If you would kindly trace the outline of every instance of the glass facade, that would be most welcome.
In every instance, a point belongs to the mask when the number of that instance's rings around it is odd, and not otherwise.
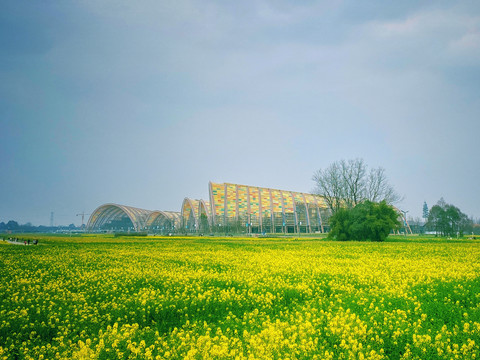
[[[211,225],[219,227],[232,227],[239,226],[244,228],[248,232],[267,232],[271,233],[284,232],[304,232],[308,233],[324,231],[322,218],[327,212],[325,203],[321,197],[309,194],[235,184],[225,183],[211,183],[209,185],[211,208]]]
[[[144,232],[142,231],[156,232],[153,230],[164,230],[170,232],[181,225],[181,215],[179,212],[165,211],[151,211],[123,205],[113,204],[104,204],[96,209],[90,217],[86,227],[88,231],[125,231]]]

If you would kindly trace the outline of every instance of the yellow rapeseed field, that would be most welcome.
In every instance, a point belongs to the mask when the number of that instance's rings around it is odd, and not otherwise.
[[[341,243],[318,240],[250,240],[246,239],[168,238],[118,239],[102,237],[54,238],[42,237],[38,246],[0,245],[0,359],[474,359],[480,357],[480,243],[473,241],[404,241],[380,243]]]

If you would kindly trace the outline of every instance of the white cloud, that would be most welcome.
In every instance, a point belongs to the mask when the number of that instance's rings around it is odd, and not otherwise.
[[[477,26],[469,30],[460,37],[452,41],[449,45],[449,49],[451,53],[457,56],[460,56],[469,60],[478,62],[480,59],[480,19],[479,17]]]
[[[393,47],[400,47],[410,53],[405,56],[426,56],[435,64],[439,62],[450,65],[452,60],[463,62],[466,56],[471,55],[478,56],[480,45],[480,17],[453,9],[437,9],[435,10],[424,10],[411,14],[405,18],[388,21],[374,21],[366,23],[355,39],[363,43],[370,42],[378,47],[385,47],[389,49]]]

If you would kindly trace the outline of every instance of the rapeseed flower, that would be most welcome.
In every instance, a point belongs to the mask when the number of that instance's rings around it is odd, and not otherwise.
[[[476,243],[356,243],[268,241],[246,239],[210,241],[204,239],[122,240],[90,237],[75,239],[44,239],[45,246],[31,249],[9,246],[0,247],[2,261],[0,290],[3,296],[0,306],[0,358],[93,359],[202,359],[373,359],[478,358],[480,338],[480,263],[480,246]]]

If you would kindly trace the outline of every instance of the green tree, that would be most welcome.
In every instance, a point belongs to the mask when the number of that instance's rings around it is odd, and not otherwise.
[[[423,208],[423,217],[425,220],[426,221],[428,219],[429,213],[428,205],[427,205],[426,201],[424,201]]]
[[[455,236],[457,235],[462,236],[467,231],[471,231],[473,225],[473,221],[457,207],[451,204],[447,204],[442,197],[435,206],[430,209],[428,219],[428,226],[439,234],[445,236]]]
[[[384,241],[392,229],[397,229],[400,225],[398,218],[399,214],[389,205],[384,201],[377,203],[366,200],[351,208],[340,208],[330,219],[330,225],[331,229],[329,234],[329,238],[343,241],[347,240],[366,241]]]
[[[202,213],[200,216],[200,229],[198,229],[202,232],[208,232],[210,229],[209,223],[206,214]]]

